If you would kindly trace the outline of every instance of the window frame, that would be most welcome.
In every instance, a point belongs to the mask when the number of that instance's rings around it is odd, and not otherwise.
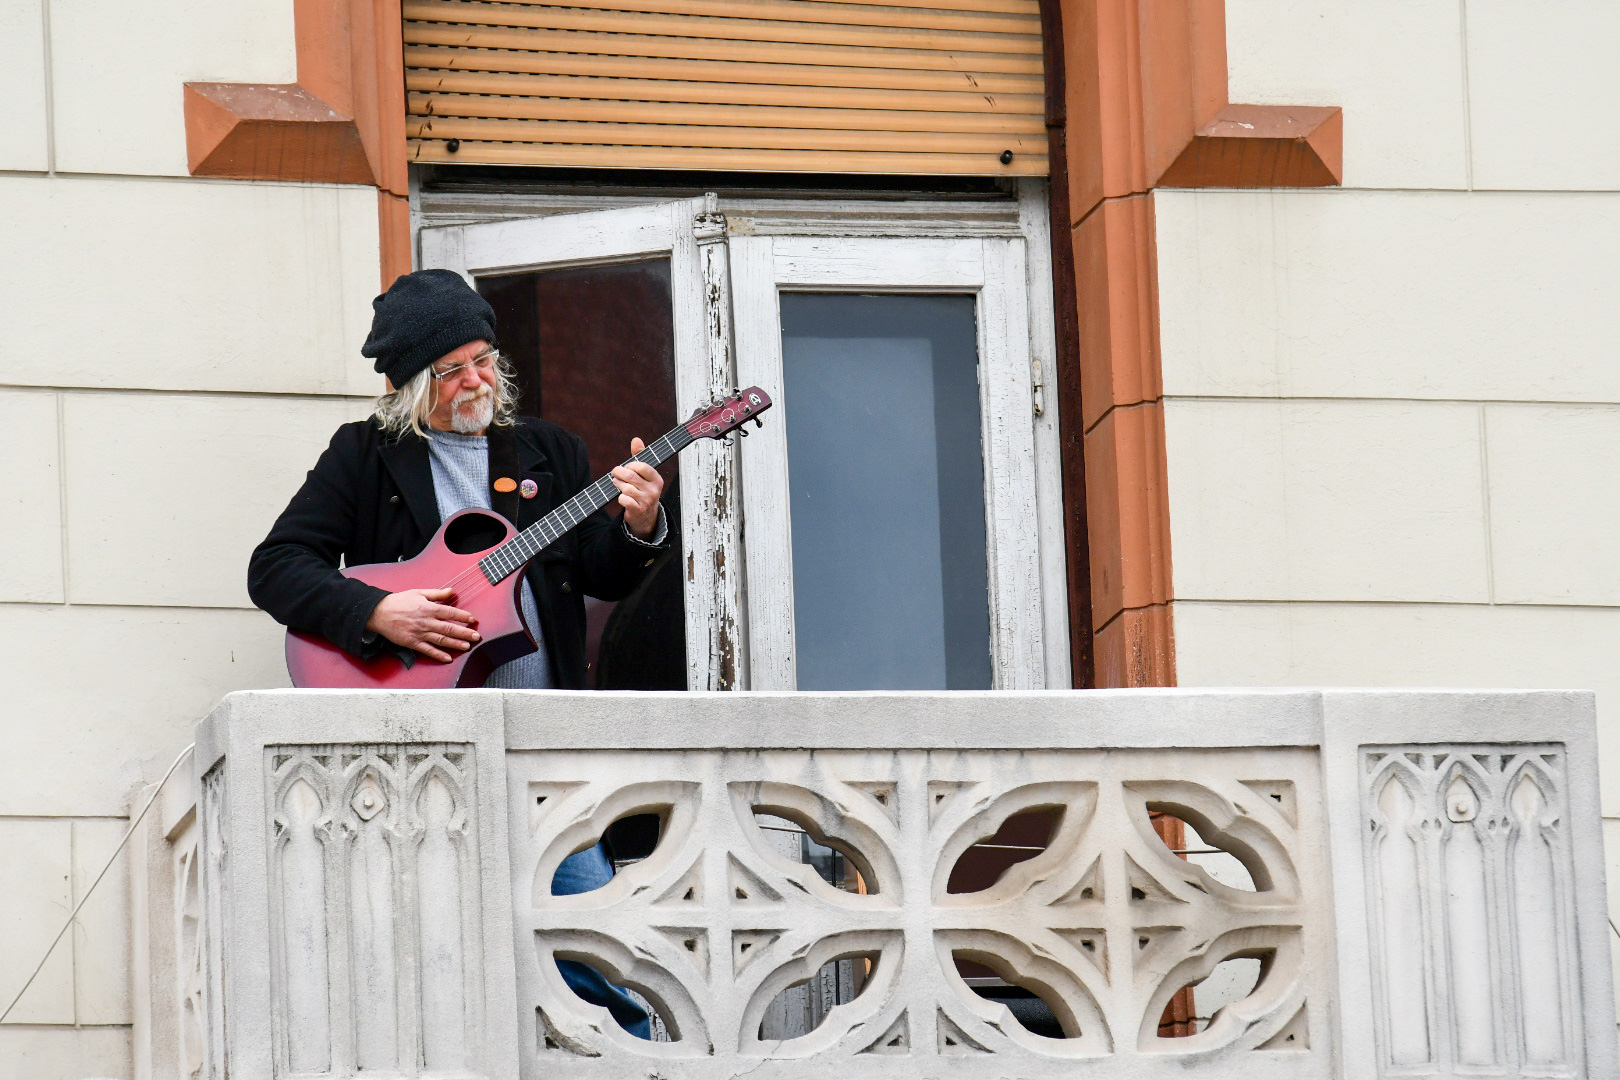
[[[465,276],[615,262],[663,254],[670,257],[675,324],[677,415],[684,417],[715,393],[757,383],[776,393],[781,385],[776,245],[780,244],[790,290],[976,293],[981,370],[990,356],[996,376],[980,384],[994,685],[998,688],[1071,687],[1069,594],[1060,443],[1053,390],[1055,345],[1049,223],[1044,181],[1023,180],[1012,199],[838,198],[793,191],[655,201],[651,195],[503,191],[427,192],[413,183],[412,210],[422,265],[453,268]],[[791,581],[791,538],[784,529],[788,490],[780,484],[787,468],[782,424],[767,423],[732,449],[706,440],[683,456],[683,540],[689,553],[710,551],[720,557],[690,558],[685,576],[689,689],[792,689],[791,607],[763,585]],[[958,254],[936,265],[892,257],[902,251]],[[1017,498],[1004,497],[1003,468],[1017,475]],[[774,439],[781,439],[778,464],[769,459]]]
[[[675,362],[676,414],[683,419],[702,403],[734,386],[729,339],[729,297],[724,279],[724,236],[713,228],[715,196],[536,217],[516,217],[478,223],[431,226],[419,229],[420,266],[455,270],[472,284],[477,276],[609,264],[664,256],[670,260]],[[725,690],[747,688],[746,650],[742,642],[742,574],[729,568],[743,566],[738,505],[726,493],[738,489],[735,450],[705,438],[683,453],[681,533],[685,552],[721,552],[722,558],[689,559],[684,581],[688,689]]]
[[[973,295],[975,303],[984,484],[992,675],[995,689],[1032,689],[1046,686],[1039,535],[1030,525],[1037,503],[1032,385],[1023,238],[841,238],[831,243],[817,236],[734,237],[730,247],[739,378],[744,384],[783,387],[780,295],[786,292]],[[743,496],[747,519],[748,636],[754,689],[783,690],[796,688],[792,539],[785,423],[777,423],[771,431],[760,430],[742,446]]]

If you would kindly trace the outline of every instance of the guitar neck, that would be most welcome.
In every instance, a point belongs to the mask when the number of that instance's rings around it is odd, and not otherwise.
[[[605,475],[583,489],[543,518],[492,551],[479,561],[480,568],[491,583],[500,581],[518,570],[590,515],[615,501],[620,493],[610,475]],[[625,462],[638,461],[656,467],[696,440],[685,425],[679,425]]]

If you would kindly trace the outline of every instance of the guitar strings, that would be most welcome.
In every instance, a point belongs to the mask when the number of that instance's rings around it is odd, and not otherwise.
[[[484,562],[503,551],[530,532],[545,532],[550,531],[543,528],[556,517],[564,516],[568,512],[588,494],[602,486],[607,476],[593,483],[524,532],[516,534],[489,551],[475,563],[460,572],[442,587],[455,589],[459,586],[465,586],[469,596],[482,591],[483,587],[492,586],[499,582],[491,581],[483,566]],[[554,542],[563,534],[559,531],[557,536],[551,537],[535,553]],[[507,574],[503,574],[501,580],[517,570],[516,566]],[[604,500],[592,512],[608,504]]]
[[[619,492],[610,472],[584,488],[533,525],[503,542],[439,587],[453,590],[452,600],[475,597],[511,575],[587,517],[611,503]],[[547,528],[555,520],[569,517],[594,501],[594,506],[549,537],[527,557],[496,580],[491,582],[483,564],[488,560],[508,550],[520,541],[528,542],[532,536],[545,535],[554,530]],[[684,426],[679,426],[660,438],[637,454],[623,462],[618,467],[637,461],[656,467],[694,440]],[[687,434],[686,442],[677,447],[673,437],[678,433]],[[668,451],[660,453],[657,448],[662,444],[668,446]],[[595,493],[597,498],[587,498]]]

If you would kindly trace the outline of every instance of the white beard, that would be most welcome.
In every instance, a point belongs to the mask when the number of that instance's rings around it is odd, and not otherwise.
[[[452,401],[451,424],[453,432],[464,435],[476,435],[485,431],[493,421],[495,409],[495,397],[490,387],[486,385],[473,390],[465,391]]]

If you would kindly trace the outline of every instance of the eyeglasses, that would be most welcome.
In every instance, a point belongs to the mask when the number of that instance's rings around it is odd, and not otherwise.
[[[487,371],[500,361],[502,354],[495,350],[490,350],[465,363],[457,364],[442,370],[437,369],[430,366],[428,370],[433,379],[440,381],[457,377],[464,371],[470,368],[477,371]]]

